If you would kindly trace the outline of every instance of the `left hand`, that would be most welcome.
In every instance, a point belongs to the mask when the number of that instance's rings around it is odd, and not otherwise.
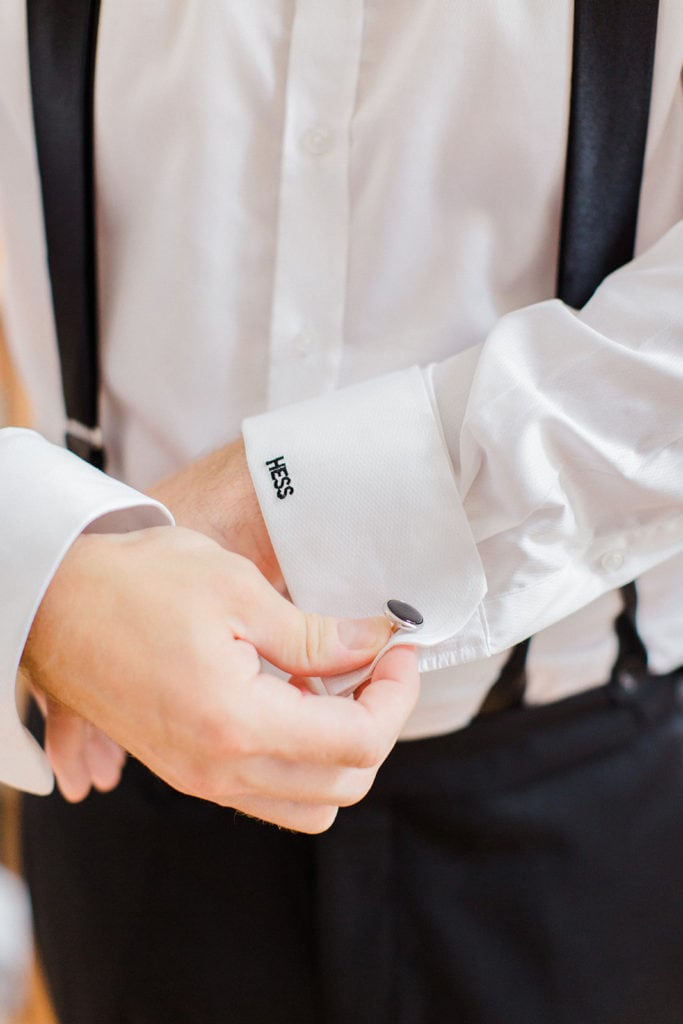
[[[247,464],[243,442],[241,438],[195,461],[151,488],[149,494],[170,509],[178,526],[187,527],[207,535],[225,548],[249,558],[280,593],[285,593],[285,583],[260,509]],[[66,799],[75,802],[82,800],[92,787],[101,792],[111,791],[118,785],[127,753],[96,726],[51,698],[36,692],[36,698],[45,718],[45,750],[60,790]]]
[[[193,462],[151,488],[149,494],[170,509],[177,524],[205,534],[227,549],[249,558],[280,593],[285,591],[284,581],[263,519],[247,465],[243,442],[241,438]],[[67,800],[76,801],[83,799],[92,786],[102,792],[112,791],[118,784],[127,754],[122,748],[92,724],[58,703],[33,690],[45,719],[45,750],[61,792]]]

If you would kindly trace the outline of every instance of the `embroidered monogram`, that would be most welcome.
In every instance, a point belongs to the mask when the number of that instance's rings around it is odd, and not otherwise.
[[[265,463],[269,469],[270,475],[278,498],[283,499],[294,493],[294,491],[283,455],[269,460]]]

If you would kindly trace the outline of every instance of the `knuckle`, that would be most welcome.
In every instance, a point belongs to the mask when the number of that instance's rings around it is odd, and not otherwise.
[[[362,740],[358,745],[354,762],[354,767],[367,770],[372,769],[376,770],[384,760],[386,756],[386,752],[383,744],[378,736],[374,735],[369,735]]]
[[[368,793],[374,781],[376,774],[376,769],[366,769],[364,770],[356,770],[345,780],[342,791],[338,800],[340,806],[345,807],[351,806],[361,801]]]
[[[307,808],[302,814],[299,821],[294,826],[297,830],[311,835],[320,834],[329,830],[334,823],[338,813],[338,806],[326,805],[315,807]]]
[[[219,794],[219,785],[212,765],[203,759],[188,767],[182,774],[182,778],[169,780],[174,787],[180,791],[205,800],[217,802]]]
[[[254,796],[259,791],[258,778],[255,780],[251,761],[247,759],[237,761],[232,765],[230,773],[231,779],[231,790],[233,795],[240,794],[244,797]]]
[[[235,798],[240,791],[240,785],[237,772],[234,767],[228,766],[218,760],[207,757],[203,757],[194,764],[186,775],[182,787],[176,787],[196,797],[224,806],[233,806]]]
[[[213,713],[209,711],[203,715],[199,735],[205,757],[214,762],[237,761],[248,756],[250,752],[250,743],[247,731],[239,721],[225,714],[217,714],[214,708]]]

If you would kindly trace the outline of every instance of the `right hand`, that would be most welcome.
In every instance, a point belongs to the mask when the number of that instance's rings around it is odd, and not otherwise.
[[[71,547],[47,591],[36,616],[22,661],[34,685],[44,693],[50,712],[83,719],[132,754],[177,790],[223,804],[283,826],[307,832],[321,832],[333,822],[338,807],[356,802],[366,794],[417,699],[419,680],[414,653],[406,648],[391,650],[377,665],[371,680],[356,700],[315,695],[262,671],[259,655],[297,677],[345,672],[369,662],[388,638],[388,624],[380,618],[356,623],[304,614],[275,592],[250,562],[189,529],[162,527],[121,535],[82,535]],[[71,798],[76,799],[79,782],[76,758]],[[55,730],[68,745],[69,730]]]

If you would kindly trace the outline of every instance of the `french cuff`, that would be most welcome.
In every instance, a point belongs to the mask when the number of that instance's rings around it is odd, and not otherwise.
[[[486,591],[485,576],[455,482],[452,467],[423,372],[416,367],[349,387],[337,392],[248,419],[243,424],[247,460],[269,534],[293,601],[306,610],[343,617],[380,615],[388,598],[407,601],[421,612],[425,621],[417,634],[395,634],[390,645],[403,642],[428,649],[454,636],[473,616]],[[367,670],[325,680],[328,692],[347,693],[367,674]]]
[[[42,749],[22,724],[17,711],[15,685],[20,660],[35,613],[49,584],[70,545],[85,530],[119,532],[172,523],[172,518],[162,505],[96,470],[65,450],[51,444],[33,431],[7,428],[0,431],[0,477],[3,492],[0,513],[0,780],[7,784],[40,795],[51,791],[54,778]]]

